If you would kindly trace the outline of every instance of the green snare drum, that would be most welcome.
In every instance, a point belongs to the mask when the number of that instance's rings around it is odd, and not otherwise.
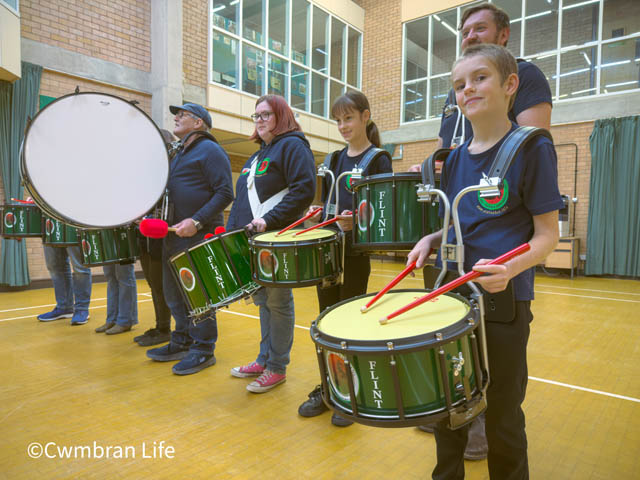
[[[354,184],[354,203],[353,210],[355,218],[353,240],[353,248],[362,251],[392,251],[411,250],[422,237],[441,228],[437,203],[418,202],[416,186],[422,183],[421,173],[396,173],[394,174],[382,174],[365,177]]]
[[[84,265],[91,267],[115,264],[129,264],[135,262],[139,254],[139,249],[137,239],[137,227],[132,225],[127,227],[122,227],[110,229],[90,230],[80,230],[80,243],[82,247]]]
[[[251,278],[250,251],[246,232],[242,229],[216,235],[209,239],[171,257],[169,261],[174,275],[178,284],[182,287],[182,292],[191,316],[196,317],[225,306],[250,295],[260,288]]]
[[[79,237],[77,229],[58,220],[44,215],[44,223],[43,244],[54,247],[65,247],[79,245]]]
[[[302,230],[290,230],[276,237],[276,232],[269,232],[258,234],[250,238],[253,279],[261,285],[271,287],[304,287],[319,284],[326,286],[339,282],[342,271],[342,235],[335,231],[328,229],[319,228],[296,236],[293,235]]]
[[[401,427],[432,423],[447,418],[453,429],[466,424],[486,408],[484,393],[486,380],[482,344],[476,336],[480,314],[478,309],[462,296],[449,293],[421,305],[391,320],[385,325],[380,325],[378,320],[426,293],[422,290],[396,290],[385,294],[366,314],[359,311],[373,293],[341,302],[325,310],[312,325],[310,331],[312,339],[316,344],[322,384],[323,401],[345,418],[368,425],[386,427]]]
[[[42,237],[42,217],[40,208],[35,205],[20,204],[20,205],[13,204],[0,205],[0,213],[2,220],[0,227],[0,236],[7,238]]]

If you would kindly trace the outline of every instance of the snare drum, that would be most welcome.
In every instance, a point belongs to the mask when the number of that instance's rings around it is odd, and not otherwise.
[[[420,173],[395,173],[393,174],[382,174],[366,177],[356,182],[353,188],[354,210],[355,219],[353,239],[353,249],[374,252],[411,250],[422,237],[441,228],[437,203],[418,202],[416,185],[423,183]]]
[[[257,291],[261,287],[252,281],[249,248],[246,232],[242,229],[217,235],[207,240],[171,257],[169,261],[178,285],[182,286],[182,291],[191,316],[196,317],[221,307],[226,306]]]
[[[312,325],[310,331],[312,339],[316,344],[322,383],[322,393],[324,402],[345,418],[368,425],[386,427],[402,427],[430,423],[448,418],[453,429],[468,423],[487,407],[483,393],[486,388],[483,349],[476,333],[480,317],[479,310],[461,295],[449,293],[421,305],[391,320],[385,325],[380,325],[378,320],[425,294],[424,290],[395,290],[386,294],[365,314],[359,310],[373,294],[353,298],[339,303],[325,310]]]
[[[154,122],[140,109],[124,99],[109,94],[82,92],[60,97],[39,111],[26,130],[20,156],[20,168],[25,187],[36,203],[46,214],[69,225],[84,228],[109,228],[125,226],[142,217],[156,204],[164,192],[167,183],[169,168],[167,152],[163,137]]]
[[[293,235],[301,230],[290,230],[278,236],[273,232],[261,233],[250,238],[253,279],[261,285],[271,287],[304,287],[319,284],[327,285],[336,284],[342,272],[342,235],[335,231],[328,229],[318,228],[294,237]]]
[[[83,264],[87,266],[91,267],[115,264],[129,264],[135,262],[139,254],[139,248],[136,236],[137,234],[137,227],[133,226],[112,229],[90,230],[81,230],[79,235],[83,256]]]
[[[2,221],[0,228],[0,236],[7,238],[42,237],[42,219],[41,210],[35,205],[17,204],[8,204],[4,205],[0,205],[0,214]]]
[[[56,219],[50,217],[44,216],[44,222],[43,245],[46,245],[54,247],[65,247],[78,245],[80,242],[78,236],[78,230],[74,227],[65,224]]]

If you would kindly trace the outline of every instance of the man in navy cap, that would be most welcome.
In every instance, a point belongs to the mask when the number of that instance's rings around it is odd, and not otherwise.
[[[189,320],[187,308],[177,283],[170,270],[169,259],[174,255],[203,241],[205,234],[224,224],[223,210],[233,199],[232,181],[230,161],[225,151],[208,132],[212,125],[211,116],[203,106],[192,103],[187,103],[181,106],[170,106],[170,110],[175,116],[175,124],[173,132],[182,142],[181,149],[171,161],[168,185],[169,199],[173,206],[173,218],[168,220],[177,231],[168,234],[163,243],[163,284],[165,299],[175,320],[175,329],[171,335],[170,343],[165,346],[148,350],[146,355],[153,360],[163,362],[180,360],[172,369],[174,374],[185,375],[195,373],[215,363],[214,349],[217,338],[217,324],[214,312],[195,323]]]

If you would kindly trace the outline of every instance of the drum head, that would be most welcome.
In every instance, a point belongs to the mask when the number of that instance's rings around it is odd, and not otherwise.
[[[25,184],[37,203],[46,211],[63,222],[76,226],[92,228],[105,228],[126,225],[142,217],[156,204],[165,190],[169,171],[168,157],[164,141],[156,125],[143,111],[121,98],[100,93],[79,93],[61,97],[41,110],[31,123],[25,135],[22,152],[21,168]]]
[[[291,243],[295,244],[297,242],[303,242],[311,240],[318,240],[331,237],[336,235],[336,231],[322,228],[318,228],[298,235],[295,234],[301,231],[301,229],[293,229],[276,236],[277,232],[275,231],[262,233],[252,237],[255,242]]]
[[[361,313],[361,308],[370,300],[371,296],[351,300],[341,304],[327,311],[318,321],[318,330],[328,335],[347,340],[393,340],[412,337],[444,329],[463,319],[469,311],[469,305],[453,296],[442,295],[420,305],[392,319],[385,325],[379,324],[379,319],[384,317],[425,295],[427,291],[403,291],[395,292],[391,291],[382,297],[365,313]]]

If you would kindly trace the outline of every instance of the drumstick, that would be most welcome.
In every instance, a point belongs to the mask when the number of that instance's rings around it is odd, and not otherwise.
[[[415,270],[417,260],[410,264],[401,272],[386,286],[371,299],[366,305],[361,307],[361,313],[365,313],[375,302],[410,273],[414,268]]]
[[[335,217],[331,219],[313,226],[295,233],[293,236],[295,237],[296,236],[300,234],[305,233],[309,231],[329,225],[338,221],[340,219],[337,217]]]
[[[370,307],[381,297],[409,274],[416,266],[417,260],[410,264],[401,272],[386,286],[368,302],[365,306],[361,307],[361,312],[363,313],[367,312]],[[431,249],[428,256],[434,253],[435,249]]]
[[[278,232],[275,236],[277,236],[302,223],[306,220],[314,216],[318,213],[322,211],[324,209],[321,207],[318,208],[310,212],[306,215],[285,228]]]
[[[143,219],[140,223],[139,227],[141,234],[147,237],[157,239],[166,237],[169,231],[174,232],[178,229],[171,227],[164,221],[159,219]]]
[[[422,297],[379,320],[380,324],[384,325],[391,319],[414,308],[419,305],[435,298],[442,294],[454,289],[467,282],[482,275],[482,272],[472,271],[452,281]],[[529,250],[530,246],[527,242],[492,260],[484,265],[494,265],[501,264]]]
[[[35,204],[35,202],[34,201],[30,201],[13,198],[11,198],[11,202],[12,201],[24,204]]]

